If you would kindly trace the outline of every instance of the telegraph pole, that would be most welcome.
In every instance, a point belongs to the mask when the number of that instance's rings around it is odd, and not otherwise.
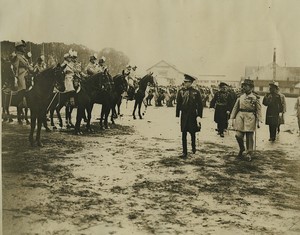
[[[277,80],[276,79],[276,48],[274,48],[273,59],[273,81]]]

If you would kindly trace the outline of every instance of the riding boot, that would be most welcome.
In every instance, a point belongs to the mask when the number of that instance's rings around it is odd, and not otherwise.
[[[239,149],[240,149],[238,154],[237,157],[240,158],[241,158],[243,153],[245,150],[244,144],[244,140],[241,138],[236,136],[236,139],[238,143],[239,147]]]
[[[191,132],[191,139],[192,151],[194,155],[196,152],[196,135],[194,131],[192,134]]]
[[[187,132],[182,132],[182,146],[183,150],[182,157],[185,158],[187,157]]]

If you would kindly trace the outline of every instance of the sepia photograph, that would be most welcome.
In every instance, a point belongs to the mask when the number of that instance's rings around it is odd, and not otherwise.
[[[114,235],[182,234],[187,235],[261,234],[292,235],[300,234],[300,25],[299,21],[300,1],[295,0],[61,0],[0,0],[1,112],[0,234],[7,235]]]

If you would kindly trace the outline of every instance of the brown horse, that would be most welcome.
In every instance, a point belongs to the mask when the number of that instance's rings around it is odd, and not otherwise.
[[[144,76],[139,82],[139,87],[136,93],[135,94],[135,100],[134,109],[132,114],[134,119],[136,119],[135,113],[137,106],[138,108],[138,110],[139,118],[142,119],[141,110],[141,106],[145,96],[145,92],[148,85],[149,84],[153,85],[151,86],[155,86],[157,85],[154,79],[153,74],[152,72]],[[147,104],[145,103],[144,103],[146,108],[147,108]]]
[[[36,140],[37,146],[42,146],[40,137],[41,133],[41,128],[42,124],[46,122],[46,116],[47,108],[49,104],[49,101],[53,92],[54,86],[61,91],[65,89],[64,84],[64,70],[66,66],[61,66],[59,63],[57,66],[44,70],[35,77],[34,84],[31,90],[26,93],[27,104],[31,112],[31,128],[29,136],[29,141],[32,147],[34,145],[33,134],[37,123],[37,129]]]

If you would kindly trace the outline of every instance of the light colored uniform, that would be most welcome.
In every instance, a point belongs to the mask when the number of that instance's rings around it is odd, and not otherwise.
[[[86,71],[87,75],[93,75],[99,72],[100,71],[100,67],[96,65],[98,64],[90,62],[89,62],[86,68]]]
[[[46,69],[46,63],[44,62],[40,63],[41,64],[37,63],[34,67],[34,71],[35,73],[39,73]]]
[[[18,91],[25,89],[26,89],[26,78],[25,78],[28,73],[29,69],[30,70],[32,71],[33,69],[29,62],[26,58],[22,53],[17,51],[16,54],[16,59],[13,64],[13,67],[18,80]]]
[[[73,81],[73,77],[75,73],[74,72],[75,68],[74,70],[74,63],[72,62],[64,61],[62,65],[62,66],[66,64],[67,64],[67,65],[64,71],[65,73],[65,82],[64,80],[65,86],[65,92],[73,91],[75,90],[74,88]]]
[[[254,132],[256,129],[256,125],[261,119],[261,105],[258,98],[252,93],[248,94],[250,95],[244,94],[242,94],[237,100],[235,104],[231,113],[231,119],[235,119],[233,126],[236,131],[245,132]]]

